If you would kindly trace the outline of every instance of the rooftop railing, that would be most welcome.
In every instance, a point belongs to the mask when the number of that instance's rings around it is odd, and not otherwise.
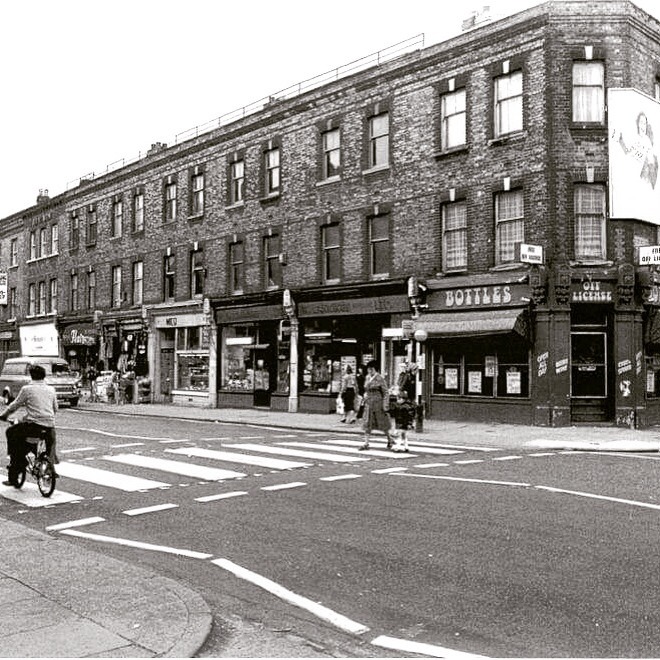
[[[349,75],[390,61],[410,52],[424,48],[424,32],[415,36],[323,73],[299,82],[268,96],[224,114],[210,121],[176,134],[173,140],[174,146],[261,111],[268,106],[276,102],[293,98],[311,90],[338,80]],[[67,183],[66,190],[73,188],[139,161],[147,156],[149,152],[140,152],[136,157],[119,159],[109,164],[101,171],[88,173]]]

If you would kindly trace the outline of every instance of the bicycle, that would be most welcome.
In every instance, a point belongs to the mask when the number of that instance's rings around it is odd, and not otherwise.
[[[42,496],[46,498],[50,497],[54,491],[56,486],[57,476],[54,466],[46,451],[46,440],[48,433],[48,429],[43,429],[36,434],[28,436],[27,440],[37,440],[36,443],[29,442],[30,448],[26,454],[26,464],[24,468],[18,472],[16,479],[16,488],[20,489],[25,482],[28,473],[35,478],[39,490]]]

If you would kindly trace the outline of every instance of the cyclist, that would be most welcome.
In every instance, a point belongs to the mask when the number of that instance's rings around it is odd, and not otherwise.
[[[53,387],[45,383],[45,368],[40,365],[34,364],[29,367],[29,371],[32,381],[22,387],[17,396],[0,414],[0,419],[6,422],[7,416],[22,406],[26,409],[26,414],[22,421],[8,427],[6,431],[7,443],[7,449],[10,459],[10,464],[8,468],[8,479],[2,484],[17,486],[18,475],[25,469],[27,453],[34,448],[34,444],[27,440],[37,438],[42,431],[46,430],[46,450],[50,459],[53,464],[59,462],[56,455],[55,415],[58,409],[56,393]]]

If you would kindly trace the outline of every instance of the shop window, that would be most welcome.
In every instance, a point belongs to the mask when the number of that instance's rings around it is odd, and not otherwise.
[[[443,342],[443,347],[434,351],[433,376],[433,393],[440,395],[457,395],[505,398],[529,397],[529,352],[527,346],[522,341],[511,341],[511,338],[476,338],[471,340],[462,339],[460,344],[451,340]]]
[[[191,326],[187,327],[176,328],[175,339],[176,360],[175,371],[175,388],[180,390],[209,391],[209,336],[210,328],[206,326]]]
[[[646,395],[647,399],[653,399],[660,398],[660,345],[651,350],[650,354],[646,356]]]
[[[258,329],[254,326],[228,326],[223,329],[223,346],[221,386],[225,389],[233,391],[241,391],[250,392],[254,390],[254,348],[258,343]]]

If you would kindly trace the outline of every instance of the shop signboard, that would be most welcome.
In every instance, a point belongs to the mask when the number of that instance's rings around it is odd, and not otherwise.
[[[571,302],[576,303],[609,303],[614,301],[614,283],[595,280],[585,280],[587,281],[571,284]]]
[[[660,246],[639,246],[639,265],[647,265],[660,264]]]
[[[59,336],[55,324],[51,323],[44,323],[42,324],[27,325],[19,327],[19,332],[21,347],[22,356],[59,356]]]
[[[506,283],[504,284],[495,284],[446,289],[435,291],[429,296],[429,307],[434,310],[465,310],[487,308],[519,307],[528,304],[530,299],[530,290],[527,284]]]

